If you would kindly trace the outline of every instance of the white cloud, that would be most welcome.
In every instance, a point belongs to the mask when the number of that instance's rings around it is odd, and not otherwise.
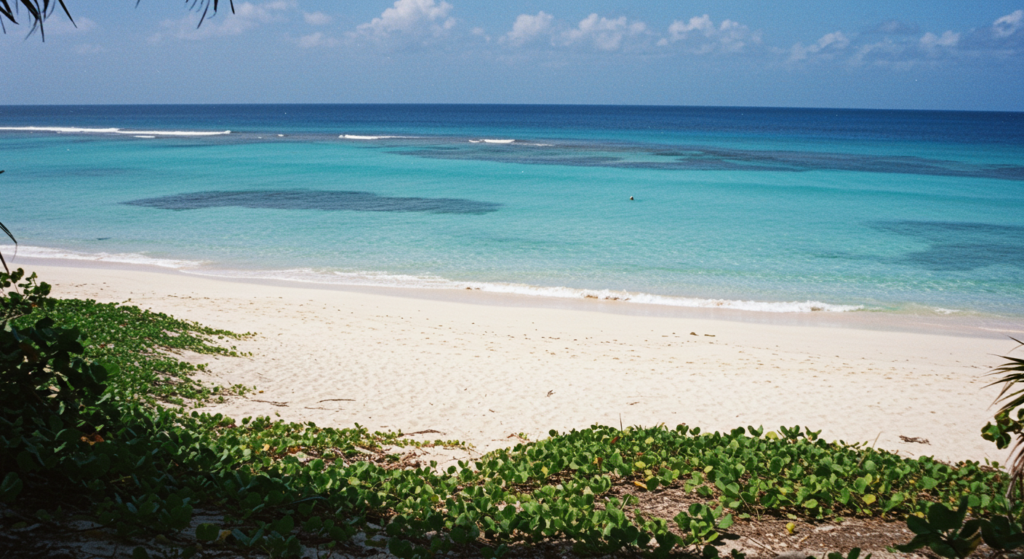
[[[599,17],[595,12],[580,22],[577,27],[563,32],[562,37],[564,44],[568,45],[583,42],[592,42],[595,47],[601,50],[610,51],[618,50],[624,38],[636,36],[646,33],[647,27],[643,22],[635,21],[631,22],[624,16],[614,19]]]
[[[310,25],[319,26],[330,24],[333,18],[322,12],[318,11],[313,13],[304,12],[303,15],[305,22]]]
[[[268,23],[279,20],[282,13],[293,7],[294,3],[282,0],[257,5],[249,2],[244,2],[236,6],[234,14],[225,13],[219,25],[208,18],[200,29],[206,28],[207,24],[210,23],[210,29],[217,34],[226,35],[236,35],[264,23]]]
[[[552,27],[553,16],[542,11],[536,15],[522,14],[517,17],[514,23],[511,31],[501,38],[501,42],[506,42],[515,46],[520,46],[534,39],[543,34],[550,34]]]
[[[668,36],[658,41],[658,45],[663,47],[676,43],[683,43],[687,51],[696,54],[704,54],[714,52],[739,52],[745,49],[748,45],[760,43],[761,38],[760,33],[752,33],[748,27],[732,20],[726,19],[716,26],[708,14],[692,17],[688,21],[676,20],[668,26]]]
[[[714,33],[714,25],[709,15],[705,14],[702,16],[694,16],[687,23],[680,20],[676,20],[668,27],[669,36],[666,42],[675,42],[686,39],[691,32],[696,31],[706,36],[709,36]]]
[[[993,35],[997,38],[1003,38],[1011,36],[1024,27],[1024,10],[1017,10],[1012,13],[999,18],[994,22],[992,27],[993,31]]]
[[[815,43],[805,46],[801,43],[797,43],[792,46],[790,50],[790,61],[794,61],[805,60],[812,56],[832,57],[836,52],[844,50],[850,43],[850,39],[840,31],[837,31],[823,36]]]
[[[434,0],[397,0],[392,7],[385,10],[379,17],[358,26],[355,35],[380,39],[385,39],[393,35],[402,34],[413,36],[432,36],[437,37],[443,35],[456,25],[456,20],[448,15],[453,6],[442,0],[438,3]]]
[[[960,33],[956,33],[952,31],[946,31],[940,37],[930,32],[921,37],[920,41],[920,45],[922,49],[933,52],[940,47],[952,48],[958,45],[960,38]]]
[[[329,47],[337,45],[338,43],[337,39],[327,36],[321,32],[314,32],[314,33],[300,37],[296,42],[299,47],[304,48]]]
[[[476,27],[471,30],[471,34],[475,36],[483,38],[486,42],[490,42],[491,38],[482,27]]]
[[[214,17],[207,17],[200,27],[201,15],[193,12],[178,20],[166,20],[161,23],[162,30],[149,38],[149,42],[156,43],[168,36],[180,39],[199,40],[214,37],[239,35],[262,24],[284,20],[284,13],[297,6],[294,1],[279,0],[260,4],[245,2],[236,5],[234,14],[229,11],[220,12]]]
[[[904,44],[898,44],[889,39],[870,44],[859,46],[849,61],[850,65],[855,66],[860,66],[870,62],[876,64],[887,64],[900,57],[905,50]]]

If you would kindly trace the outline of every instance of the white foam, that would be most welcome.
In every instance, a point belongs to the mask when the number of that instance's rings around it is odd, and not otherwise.
[[[70,133],[93,133],[107,134],[119,132],[119,128],[89,128],[67,127],[46,127],[28,126],[26,127],[0,127],[1,131],[18,131],[41,132]]]
[[[196,261],[153,258],[142,254],[132,253],[88,253],[59,249],[19,245],[16,250],[12,244],[5,246],[0,246],[0,252],[6,255],[33,258],[37,258],[131,264],[166,268],[181,269],[199,266],[203,262]],[[9,265],[12,258],[8,258]]]
[[[232,134],[230,130],[220,131],[143,131],[121,130],[117,129],[115,133],[120,134],[127,134],[131,135],[140,134],[158,136],[189,137],[200,137],[224,135]]]
[[[709,299],[671,296],[611,290],[593,290],[562,287],[540,287],[521,284],[477,283],[467,283],[466,287],[483,291],[559,298],[586,299],[693,308],[718,308],[749,311],[792,313],[819,312],[846,312],[862,310],[864,306],[856,305],[837,305],[814,301],[771,302],[748,300]]]
[[[205,270],[187,270],[192,274],[241,279],[267,279],[319,284],[423,289],[476,290],[493,293],[568,299],[590,299],[594,300],[694,308],[717,308],[748,311],[777,313],[850,312],[864,309],[863,305],[839,305],[813,301],[771,302],[748,300],[706,299],[669,296],[608,290],[593,290],[564,287],[545,287],[522,284],[482,282],[458,282],[434,276],[414,276],[372,271],[368,272],[326,272],[305,268],[273,271]]]
[[[356,140],[368,141],[375,140],[388,139],[411,138],[416,138],[412,136],[384,135],[379,136],[361,135],[343,134],[338,137],[343,139]]]
[[[241,279],[264,279],[319,284],[422,289],[471,290],[503,294],[568,299],[590,299],[602,301],[692,308],[712,308],[775,313],[850,312],[864,309],[863,305],[841,305],[812,301],[773,302],[749,300],[710,299],[661,295],[624,291],[582,289],[566,287],[547,287],[516,283],[480,282],[459,282],[435,276],[416,276],[375,271],[357,272],[322,271],[306,268],[279,270],[222,270],[200,269],[204,262],[198,261],[155,258],[135,253],[90,253],[30,246],[18,246],[17,256],[67,260],[119,263],[170,268],[197,275]],[[0,253],[13,256],[15,247],[0,245]]]
[[[118,128],[90,128],[68,127],[46,127],[29,126],[25,127],[0,127],[0,131],[18,131],[41,132],[97,134],[117,134],[143,136],[166,136],[195,137],[225,135],[230,134],[231,130],[223,131],[158,131],[126,130]]]
[[[472,140],[471,138],[470,143],[476,143],[499,144],[512,144],[517,140],[511,139],[486,139]]]
[[[157,136],[149,135],[136,135],[135,138],[146,139],[155,139],[156,137]]]

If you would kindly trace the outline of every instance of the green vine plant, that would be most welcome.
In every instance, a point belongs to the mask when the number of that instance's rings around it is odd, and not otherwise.
[[[927,547],[940,556],[952,559],[961,559],[970,556],[982,542],[998,552],[1007,552],[1024,547],[1024,531],[1021,526],[1021,507],[1017,506],[1024,496],[1022,481],[1024,474],[1024,389],[1019,386],[1024,380],[1024,360],[1016,357],[1003,356],[1006,362],[992,370],[989,375],[1003,375],[988,386],[1001,385],[1001,390],[994,403],[1001,404],[993,422],[989,422],[982,430],[983,438],[995,443],[1000,450],[1012,446],[1011,463],[1005,495],[1009,512],[984,518],[975,510],[975,518],[967,520],[968,512],[975,505],[968,496],[962,497],[956,510],[938,502],[928,507],[927,514],[909,515],[906,525],[916,536],[908,545],[896,546],[898,550],[908,552]],[[1018,344],[1023,345],[1019,340],[1014,339]]]
[[[711,433],[689,425],[621,428],[597,425],[499,449],[443,469],[409,459],[402,449],[425,445],[394,432],[371,432],[363,427],[329,428],[265,417],[236,419],[198,409],[227,393],[195,380],[199,367],[177,359],[176,351],[245,358],[232,344],[247,337],[131,306],[50,297],[50,287],[21,270],[0,274],[0,499],[12,513],[0,515],[0,531],[39,522],[58,533],[70,518],[87,519],[129,541],[169,555],[188,556],[213,545],[239,553],[293,558],[305,553],[380,547],[401,558],[434,557],[454,550],[469,556],[500,557],[522,547],[545,546],[582,555],[630,553],[716,557],[737,523],[767,517],[823,522],[843,518],[918,519],[911,528],[942,538],[975,536],[960,529],[951,536],[946,510],[978,519],[984,542],[1017,538],[1020,505],[1007,499],[1008,476],[998,468],[970,461],[949,465],[927,457],[911,460],[883,450],[820,438],[820,432],[796,425],[771,431],[752,426]],[[645,502],[667,495],[679,496],[686,505],[665,519],[645,509]],[[436,446],[459,446],[459,441],[435,441]],[[197,513],[206,521],[193,529]]]

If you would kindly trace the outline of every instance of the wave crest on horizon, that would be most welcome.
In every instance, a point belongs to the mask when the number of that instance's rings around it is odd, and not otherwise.
[[[116,134],[141,136],[163,136],[196,137],[226,135],[231,134],[231,130],[221,131],[178,131],[174,130],[164,131],[128,130],[117,128],[92,128],[70,127],[52,127],[27,126],[23,127],[0,127],[0,131],[42,132],[63,133],[100,134]]]

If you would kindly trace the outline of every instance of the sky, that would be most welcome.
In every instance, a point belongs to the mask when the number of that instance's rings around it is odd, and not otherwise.
[[[174,0],[65,0],[78,28],[58,13],[46,22],[46,42],[23,26],[8,25],[0,40],[0,104],[325,103],[521,103],[792,107],[1024,111],[1024,0],[842,1],[798,0],[778,1],[726,0],[629,2],[622,0],[408,0],[388,1],[269,0],[235,1],[235,14],[224,8],[197,28],[201,15]]]

